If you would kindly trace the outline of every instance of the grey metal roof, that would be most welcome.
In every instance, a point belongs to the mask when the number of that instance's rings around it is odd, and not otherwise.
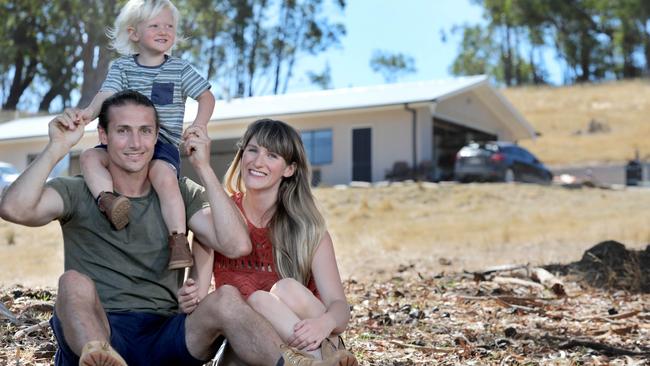
[[[483,75],[462,77],[448,79],[379,85],[375,86],[357,87],[279,95],[253,97],[240,99],[220,100],[216,102],[211,121],[219,121],[243,119],[262,116],[274,116],[296,114],[307,114],[331,111],[379,107],[383,106],[431,101],[460,93],[477,87],[489,85],[487,77]],[[41,116],[39,117],[23,118],[0,124],[0,141],[47,136],[49,122],[54,116]],[[185,121],[191,121],[196,114],[198,105],[194,100],[188,99],[186,106]],[[514,121],[528,126],[527,122],[508,103],[504,106]],[[87,132],[96,131],[96,120],[85,127]]]

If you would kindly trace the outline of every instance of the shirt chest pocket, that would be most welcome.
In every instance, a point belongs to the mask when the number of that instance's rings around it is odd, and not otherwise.
[[[151,97],[152,102],[157,105],[164,105],[173,103],[174,85],[175,84],[171,82],[167,83],[162,83],[154,82],[152,86]]]

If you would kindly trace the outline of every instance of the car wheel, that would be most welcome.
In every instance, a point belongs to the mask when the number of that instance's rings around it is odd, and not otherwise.
[[[505,173],[504,174],[504,182],[509,183],[511,183],[515,181],[515,177],[514,173],[512,169],[507,169]]]

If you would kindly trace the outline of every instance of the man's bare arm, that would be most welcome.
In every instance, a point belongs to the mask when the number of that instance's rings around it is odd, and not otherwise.
[[[49,141],[44,150],[8,188],[2,196],[0,203],[0,217],[8,221],[29,226],[42,226],[55,219],[61,215],[64,208],[62,199],[54,189],[44,187],[46,180],[54,167],[83,136],[84,126],[75,122],[79,110],[67,109],[64,113],[54,118],[49,124]]]
[[[239,210],[223,189],[210,164],[210,141],[205,131],[198,127],[192,126],[187,129],[184,147],[187,154],[205,189],[211,209],[203,209],[189,219],[189,226],[201,243],[217,251],[227,257],[234,258],[248,254],[252,249],[246,224]]]

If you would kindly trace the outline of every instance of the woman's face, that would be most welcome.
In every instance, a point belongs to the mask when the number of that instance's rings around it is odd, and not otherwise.
[[[258,145],[256,138],[252,137],[244,148],[241,160],[240,170],[244,184],[247,190],[251,190],[278,189],[281,182],[282,178],[292,176],[295,171],[295,164],[289,165],[282,156],[263,147]]]

